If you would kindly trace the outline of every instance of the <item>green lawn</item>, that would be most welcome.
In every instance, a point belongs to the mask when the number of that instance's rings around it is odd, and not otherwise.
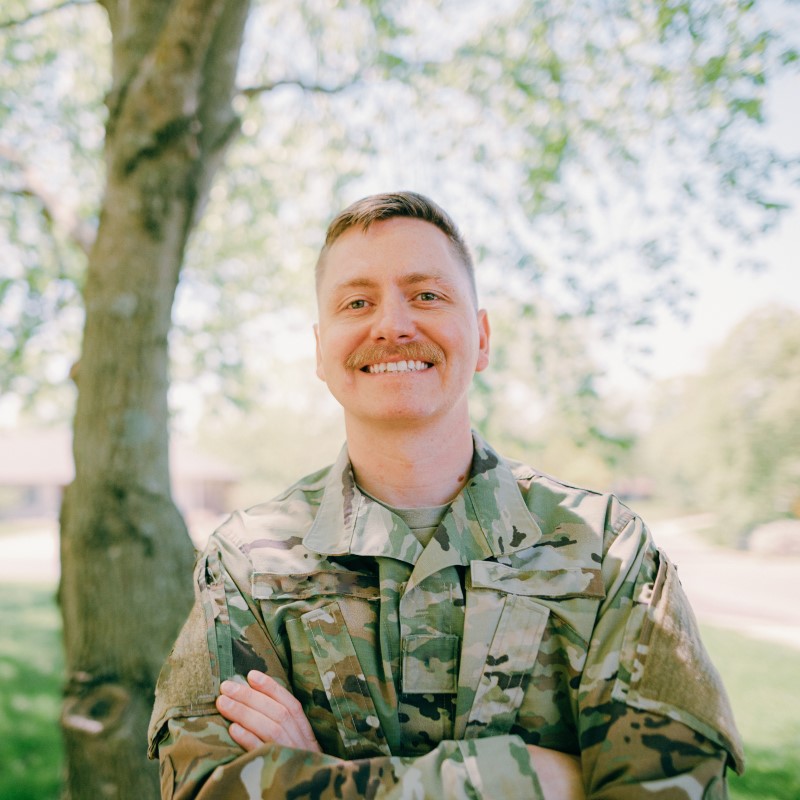
[[[725,681],[745,744],[747,767],[744,777],[732,776],[729,781],[730,793],[732,800],[797,800],[800,796],[800,694],[797,687],[800,674],[800,650],[782,647],[713,628],[703,628],[706,644]]]
[[[60,637],[60,620],[53,589],[40,586],[11,584],[0,587],[0,725],[0,797],[6,800],[55,800],[58,796],[62,758],[62,746],[57,723],[59,713],[63,666]]]
[[[57,727],[63,666],[59,633],[60,622],[52,588],[29,585],[0,586],[0,613],[3,623],[0,633],[0,797],[4,800],[57,800],[63,751]],[[753,640],[727,631],[704,628],[706,643],[726,682],[745,742],[748,762],[746,776],[730,778],[731,800],[797,800],[800,796],[800,698],[796,687],[800,670],[800,651]]]

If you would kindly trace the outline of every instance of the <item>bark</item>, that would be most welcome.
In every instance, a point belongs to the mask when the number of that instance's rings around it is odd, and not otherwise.
[[[61,601],[68,684],[61,718],[67,757],[66,798],[158,798],[158,769],[146,759],[146,731],[156,676],[190,605],[193,550],[182,519],[171,499],[168,462],[168,340],[172,306],[186,242],[228,141],[239,128],[231,106],[242,34],[248,10],[248,0],[106,0],[113,41],[113,69],[105,149],[107,180],[96,239],[90,252],[85,292],[86,319],[81,359],[74,373],[79,388],[74,428],[75,480],[66,491],[61,516]]]

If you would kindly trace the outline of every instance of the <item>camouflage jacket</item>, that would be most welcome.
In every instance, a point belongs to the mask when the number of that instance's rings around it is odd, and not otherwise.
[[[358,491],[345,448],[335,465],[305,478],[273,501],[232,516],[212,537],[196,569],[196,603],[160,676],[150,731],[150,756],[159,755],[164,798],[542,798],[526,743],[580,755],[587,798],[725,798],[725,762],[742,771],[743,754],[724,688],[700,641],[697,626],[672,565],[655,547],[643,522],[614,497],[576,488],[499,457],[476,435],[472,474],[424,548],[399,517]],[[324,754],[271,745],[246,753],[232,741],[214,703],[222,680],[244,675],[255,667],[286,685],[302,703]]]

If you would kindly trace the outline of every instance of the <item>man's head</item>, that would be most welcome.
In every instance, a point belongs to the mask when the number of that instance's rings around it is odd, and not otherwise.
[[[388,424],[395,426],[445,423],[469,431],[467,392],[474,374],[488,365],[489,327],[486,312],[477,308],[474,285],[464,259],[465,247],[453,223],[438,207],[424,198],[408,193],[369,198],[352,206],[331,224],[317,277],[319,321],[315,328],[317,343],[317,373],[344,408],[349,437],[357,425]]]
[[[323,271],[326,255],[334,243],[349,229],[356,227],[366,232],[373,223],[397,217],[415,219],[433,224],[446,235],[459,261],[463,264],[469,280],[473,302],[477,308],[477,293],[473,261],[466,243],[452,218],[437,204],[423,195],[408,191],[378,194],[365,197],[350,205],[334,218],[327,229],[325,242],[316,263],[316,284],[318,290]]]

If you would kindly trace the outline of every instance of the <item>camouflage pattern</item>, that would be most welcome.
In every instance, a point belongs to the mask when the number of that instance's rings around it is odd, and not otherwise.
[[[471,479],[451,505],[431,540],[424,548],[398,515],[358,491],[345,448],[335,464],[299,482],[273,501],[234,515],[214,534],[196,568],[197,602],[160,677],[150,731],[150,755],[160,755],[164,798],[542,798],[526,743],[580,755],[587,798],[723,798],[726,764],[743,769],[742,748],[723,686],[701,643],[695,621],[673,567],[656,547],[640,519],[614,498],[563,484],[520,464],[504,461],[476,435]],[[247,754],[231,740],[213,702],[223,679],[241,680],[253,668],[265,671],[291,690],[303,705],[324,755],[270,744]]]

